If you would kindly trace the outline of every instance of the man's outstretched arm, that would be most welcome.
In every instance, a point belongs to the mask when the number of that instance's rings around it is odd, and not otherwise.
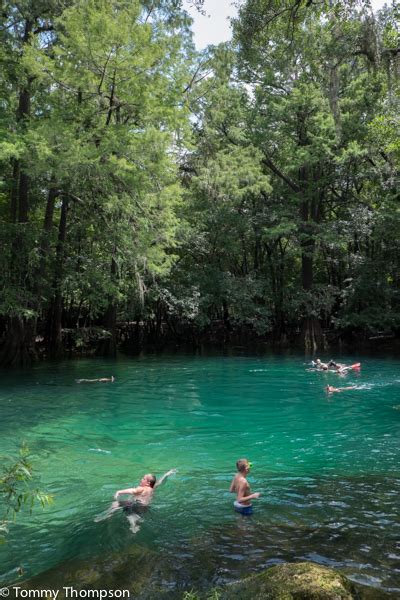
[[[163,484],[164,481],[171,475],[176,473],[177,471],[177,469],[171,469],[162,476],[161,478],[157,480],[154,486],[154,489],[158,487]]]
[[[130,494],[132,495],[135,494],[135,493],[138,488],[129,488],[127,489],[119,490],[114,494],[114,498],[115,500],[117,499],[119,495]]]

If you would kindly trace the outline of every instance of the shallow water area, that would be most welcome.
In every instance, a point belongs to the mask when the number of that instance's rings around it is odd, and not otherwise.
[[[156,557],[155,583],[163,589],[203,588],[232,581],[284,560],[309,560],[338,568],[355,581],[400,595],[400,515],[398,499],[400,490],[400,360],[361,357],[361,372],[352,371],[345,376],[308,370],[306,358],[298,356],[171,356],[110,360],[91,359],[40,365],[23,372],[3,372],[0,394],[0,454],[14,454],[23,440],[32,451],[34,465],[40,476],[40,488],[54,495],[54,505],[21,512],[10,528],[7,544],[0,546],[1,584],[17,581],[19,572],[24,580],[74,558],[83,559],[142,547]],[[137,484],[143,473],[151,472],[159,476],[172,467],[179,469],[155,494],[152,505],[134,536],[122,511],[99,523],[94,520],[108,507],[116,490]],[[233,512],[233,497],[228,491],[236,460],[244,455],[254,463],[249,479],[253,491],[261,491],[251,518]],[[114,376],[115,383],[77,384],[79,379]],[[328,395],[324,388],[328,383],[338,387],[354,385],[356,389]],[[344,362],[355,362],[351,357],[335,357]],[[137,576],[132,564],[132,581]]]

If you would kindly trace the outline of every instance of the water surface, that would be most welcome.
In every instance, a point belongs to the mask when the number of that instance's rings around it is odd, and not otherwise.
[[[398,498],[400,490],[400,382],[399,361],[363,357],[361,373],[351,372],[344,379],[335,374],[307,371],[303,356],[227,357],[170,356],[123,359],[114,362],[92,359],[37,366],[29,371],[3,373],[0,394],[0,454],[15,453],[22,440],[28,444],[41,477],[40,487],[55,495],[53,506],[19,514],[11,528],[8,543],[0,547],[1,583],[16,581],[19,568],[27,578],[74,557],[85,558],[124,550],[136,545],[158,555],[157,585],[171,589],[188,589],[225,583],[284,560],[310,560],[340,569],[354,580],[399,594],[400,590],[400,527]],[[115,491],[136,484],[144,472],[160,475],[174,466],[179,471],[156,492],[150,512],[144,518],[141,529],[134,537],[122,512],[108,520],[96,524],[93,519],[108,506]],[[250,519],[232,512],[233,497],[228,491],[237,458],[248,457],[254,466],[249,479],[253,490],[263,492]],[[75,379],[115,375],[114,384],[76,384]],[[357,385],[357,389],[328,396],[323,388],[328,382],[336,386]]]

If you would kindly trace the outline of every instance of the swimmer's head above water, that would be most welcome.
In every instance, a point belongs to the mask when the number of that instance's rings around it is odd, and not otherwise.
[[[243,459],[239,459],[236,463],[236,465],[238,472],[243,473],[248,473],[252,467],[252,463],[245,458],[241,458]]]
[[[142,487],[149,487],[154,488],[154,487],[156,483],[156,478],[154,475],[150,474],[145,474],[142,478],[139,485]]]

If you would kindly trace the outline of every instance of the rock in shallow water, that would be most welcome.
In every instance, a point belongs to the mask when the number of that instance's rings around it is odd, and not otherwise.
[[[359,597],[355,587],[346,577],[331,569],[309,562],[292,564],[288,563],[280,564],[270,568],[258,575],[249,578],[227,588],[221,595],[221,600],[235,599],[252,600],[264,599],[289,600],[352,600]]]
[[[58,600],[71,597],[62,593],[62,586],[71,585],[77,590],[121,589],[129,590],[131,600],[276,600],[382,600],[394,597],[382,591],[353,583],[343,575],[333,569],[310,562],[292,563],[284,563],[271,567],[260,573],[220,588],[215,588],[206,592],[183,592],[176,589],[166,589],[159,580],[159,573],[157,574],[156,558],[153,553],[138,548],[123,555],[118,555],[107,559],[65,564],[61,569],[53,569],[25,583],[22,587],[29,589],[61,588]]]

